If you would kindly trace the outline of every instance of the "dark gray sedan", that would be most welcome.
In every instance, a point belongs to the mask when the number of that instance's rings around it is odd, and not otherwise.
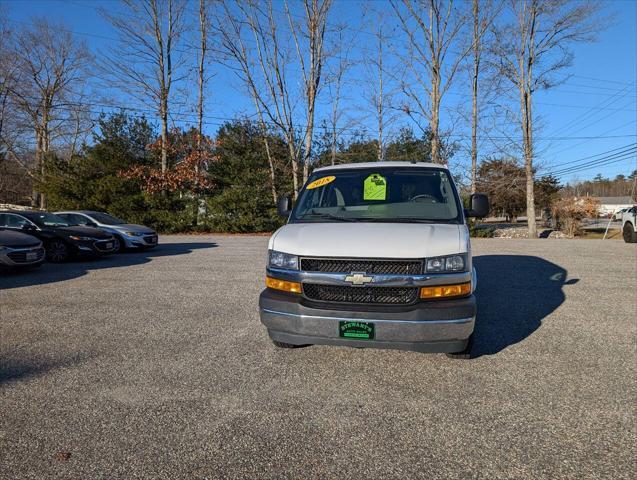
[[[33,268],[38,267],[43,263],[45,256],[45,252],[42,242],[37,238],[27,234],[4,229],[0,229],[0,266],[17,269],[20,268]]]

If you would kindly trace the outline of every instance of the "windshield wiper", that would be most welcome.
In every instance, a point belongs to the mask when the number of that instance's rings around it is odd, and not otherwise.
[[[386,218],[380,217],[358,217],[354,219],[357,221],[367,222],[390,223],[425,223],[429,224],[436,223],[444,223],[444,221],[440,221],[420,218],[416,217],[390,217]]]
[[[317,217],[321,218],[338,220],[339,221],[356,221],[356,219],[348,218],[328,213],[309,212],[300,216],[299,219],[303,219],[309,216]]]

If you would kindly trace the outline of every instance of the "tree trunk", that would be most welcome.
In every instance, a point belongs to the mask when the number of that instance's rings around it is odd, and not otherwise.
[[[293,190],[293,197],[295,200],[298,198],[299,186],[298,178],[299,168],[299,163],[295,146],[293,139],[294,132],[289,132],[286,139],[288,146],[289,151],[292,164]]]
[[[36,126],[35,131],[36,142],[35,149],[35,156],[36,170],[40,176],[43,170],[42,151],[42,135],[40,127]],[[39,207],[41,202],[41,194],[38,190],[34,182],[32,193],[31,206],[35,208]]]
[[[308,125],[305,134],[303,158],[303,183],[305,183],[309,175],[309,168],[311,156],[313,131],[314,115],[314,103],[315,93],[312,92],[307,95],[312,97],[311,98],[308,103]],[[314,92],[314,86],[310,87]]]
[[[431,100],[431,112],[430,125],[432,137],[431,140],[431,161],[438,164],[443,163],[440,154],[439,120],[440,98],[440,73],[438,68],[434,65],[431,72],[432,80],[432,85],[430,98]]]
[[[379,81],[379,89],[377,101],[378,129],[378,136],[377,157],[378,161],[384,161],[384,140],[383,136],[384,122],[384,114],[383,69],[383,51],[382,32],[379,26],[379,43],[377,63],[378,63]]]
[[[537,232],[534,199],[534,183],[533,160],[532,118],[531,103],[531,93],[522,86],[521,91],[522,122],[525,164],[526,184],[527,217],[528,229],[528,237],[533,239],[537,237]]]
[[[275,173],[273,160],[270,149],[268,140],[265,134],[265,130],[263,127],[264,133],[264,144],[269,165],[269,169],[271,186],[271,192],[274,204],[278,203],[277,202],[277,193],[275,179]]]
[[[257,105],[257,109],[259,114],[260,122],[264,145],[269,166],[269,172],[271,187],[271,192],[274,204],[276,204],[278,197],[276,188],[274,164],[267,136],[267,130],[263,119],[262,114],[257,102],[255,102]]]
[[[161,115],[161,169],[162,173],[165,173],[167,169],[167,160],[168,138],[168,110],[167,99],[165,94],[161,100],[160,117]]]
[[[205,8],[205,0],[200,0],[199,10],[200,30],[201,35],[198,83],[199,90],[198,107],[198,134],[197,145],[199,150],[201,151],[201,143],[203,132],[203,114],[204,94],[205,72],[205,56],[207,48],[207,22]]]
[[[477,171],[477,136],[478,114],[478,81],[480,60],[479,29],[479,4],[478,0],[473,0],[473,49],[474,59],[472,85],[472,121],[471,144],[471,194],[476,193]]]

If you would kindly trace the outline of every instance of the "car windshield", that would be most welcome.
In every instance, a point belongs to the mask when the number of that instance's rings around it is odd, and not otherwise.
[[[34,214],[30,214],[27,218],[39,226],[56,227],[63,227],[70,226],[69,222],[60,216],[44,212]]]
[[[105,213],[101,213],[97,212],[98,213],[91,213],[90,215],[93,219],[102,224],[109,225],[115,225],[126,224],[127,222],[123,220]]]
[[[461,219],[459,203],[455,188],[446,170],[434,168],[403,168],[386,167],[377,169],[365,168],[316,172],[309,180],[299,199],[291,217],[291,222],[327,222],[348,221],[371,222],[424,223],[460,223]]]

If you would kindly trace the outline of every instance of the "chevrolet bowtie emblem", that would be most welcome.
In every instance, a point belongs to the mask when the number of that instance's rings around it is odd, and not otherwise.
[[[366,273],[353,272],[352,274],[345,277],[345,282],[350,282],[354,285],[364,285],[373,281],[373,277],[364,275]]]

